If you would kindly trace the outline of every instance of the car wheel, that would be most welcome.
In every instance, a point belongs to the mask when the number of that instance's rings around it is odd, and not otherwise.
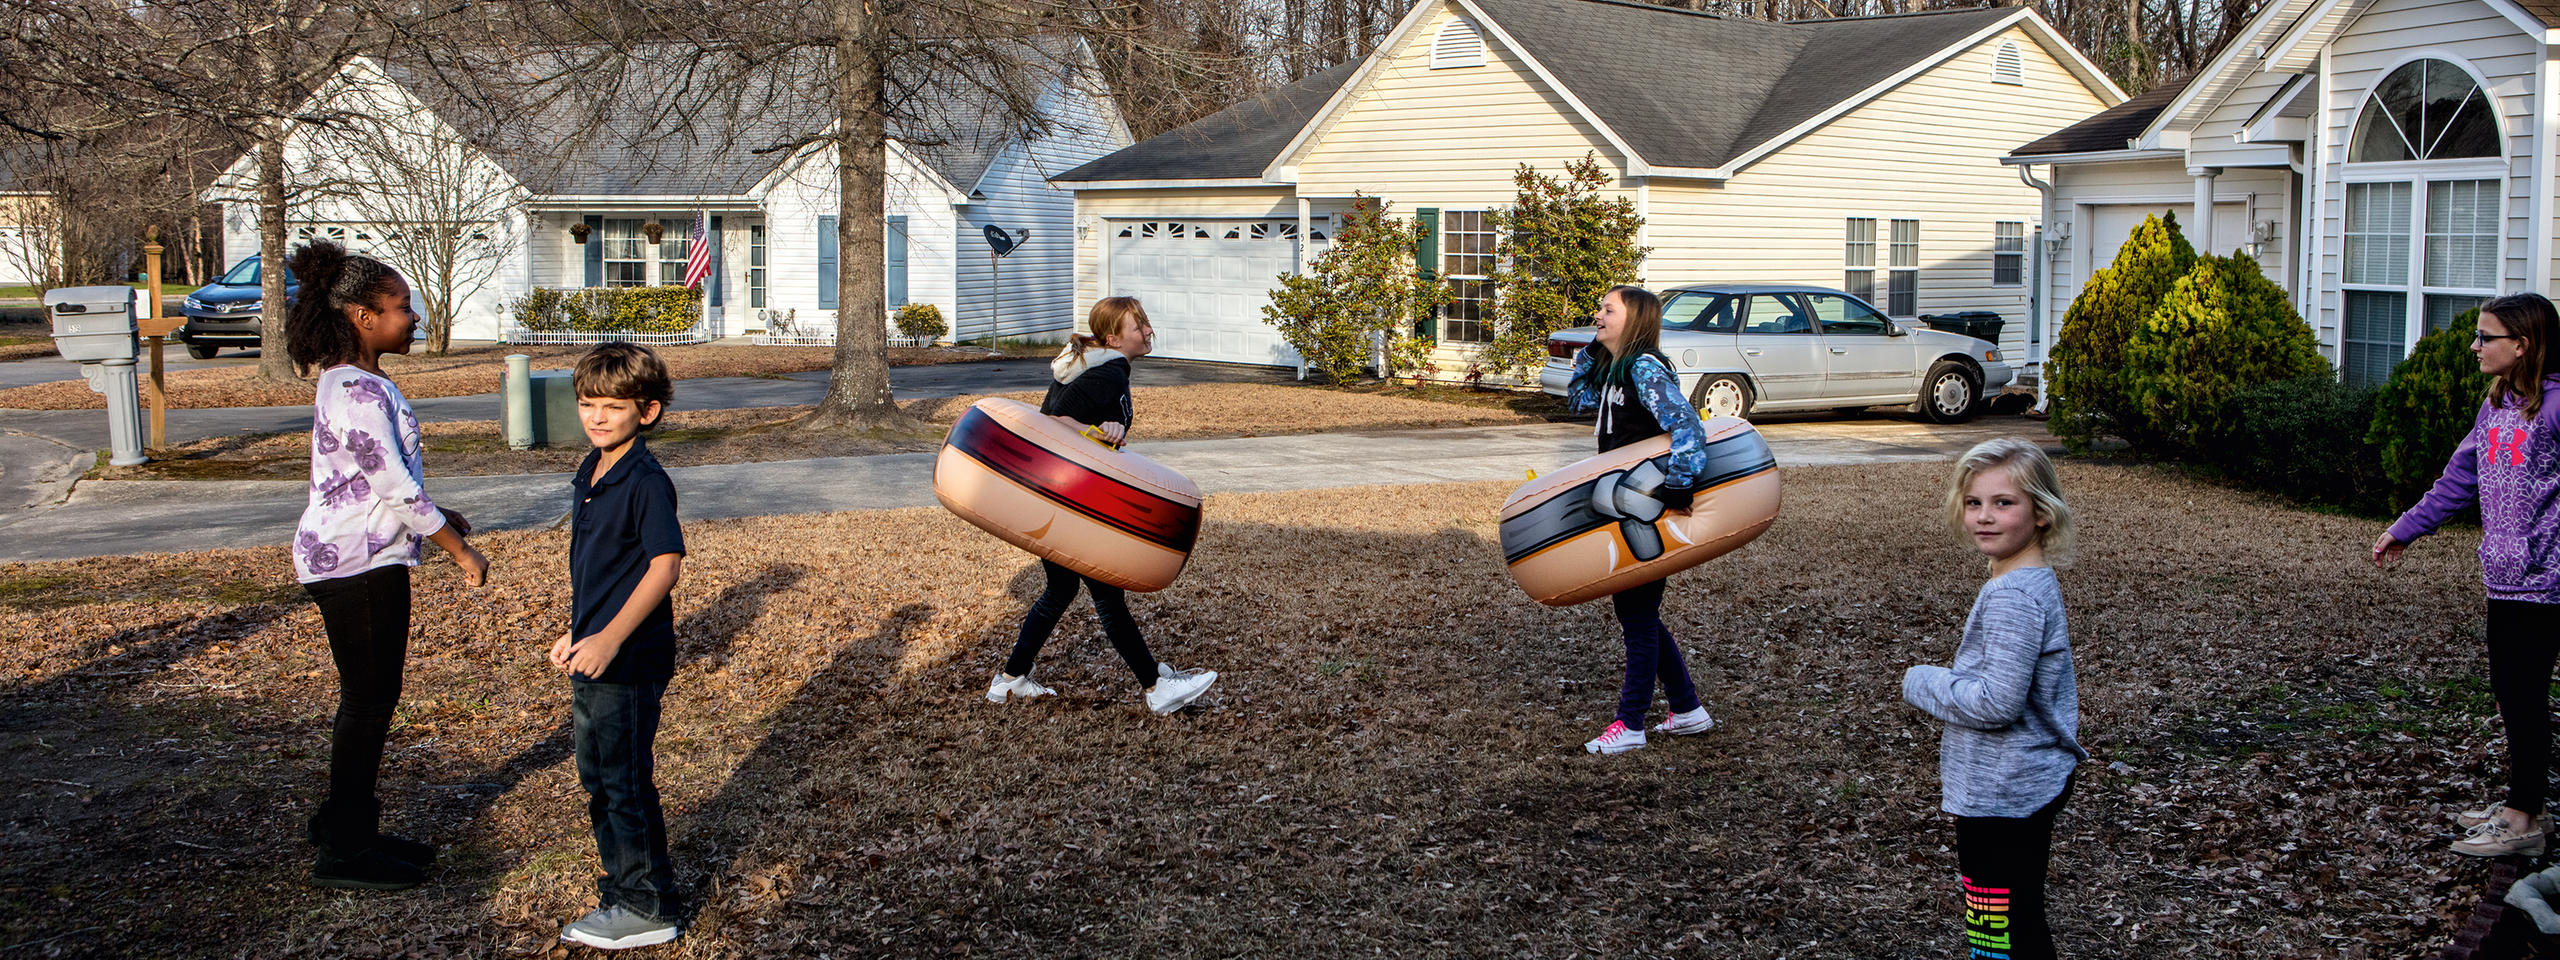
[[[214,358],[218,354],[219,347],[211,344],[197,343],[190,342],[185,346],[189,357],[198,360],[205,360]]]
[[[1744,418],[1749,414],[1752,404],[1751,388],[1746,380],[1736,375],[1722,374],[1708,377],[1701,381],[1690,399],[1703,417],[1722,416]]]
[[[1919,402],[1920,409],[1930,420],[1940,423],[1958,423],[1969,419],[1976,413],[1980,403],[1980,376],[1968,365],[1953,361],[1942,361],[1932,367],[1924,380]]]

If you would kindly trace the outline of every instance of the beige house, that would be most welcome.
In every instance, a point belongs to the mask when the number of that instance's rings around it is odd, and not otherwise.
[[[2288,291],[2348,383],[2378,383],[2423,335],[2500,292],[2550,291],[2560,249],[2555,243],[2556,112],[2560,103],[2560,3],[2540,0],[2273,0],[2188,83],[2150,92],[2021,146],[2006,160],[2050,186],[2049,292],[2056,318],[2092,270],[2110,263],[2132,225],[2149,213],[2173,212],[2199,250],[2248,252]]]
[[[1643,281],[1657,288],[1696,282],[1787,282],[1844,288],[1899,318],[1963,310],[1993,310],[2008,318],[2002,348],[2032,362],[2041,336],[2033,326],[2030,244],[2041,195],[2000,160],[2017,144],[2124,100],[2123,94],[2033,11],[2013,7],[1790,23],[1734,19],[1613,0],[1427,0],[1416,5],[1372,55],[1053,177],[1076,193],[1078,300],[1132,294],[1148,301],[1162,356],[1279,365],[1298,361],[1259,314],[1277,275],[1301,268],[1356,196],[1381,198],[1432,229],[1418,256],[1463,294],[1434,323],[1444,369],[1460,370],[1492,332],[1481,277],[1489,263],[1483,213],[1512,203],[1519,164],[1558,174],[1564,163],[1593,153],[1645,219]]]
[[[51,194],[16,184],[7,164],[0,164],[0,286],[47,284],[54,282],[61,267],[60,238],[54,228],[59,220]]]

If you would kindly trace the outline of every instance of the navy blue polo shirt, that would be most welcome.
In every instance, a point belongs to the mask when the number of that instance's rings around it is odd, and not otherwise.
[[[602,478],[589,482],[602,451],[590,451],[573,476],[572,536],[570,550],[574,636],[581,640],[605,629],[620,613],[657,555],[686,553],[670,476],[636,436],[631,447]],[[674,658],[672,596],[661,601],[624,642],[602,676],[576,678],[623,684],[664,683],[672,677]]]

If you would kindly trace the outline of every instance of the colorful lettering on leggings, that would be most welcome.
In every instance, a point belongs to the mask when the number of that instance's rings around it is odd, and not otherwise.
[[[1965,922],[1971,960],[2010,960],[2012,941],[2010,930],[2011,889],[1979,886],[1968,877],[1960,877],[1966,901]]]

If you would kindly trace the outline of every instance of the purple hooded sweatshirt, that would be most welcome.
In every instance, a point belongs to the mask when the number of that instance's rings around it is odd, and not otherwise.
[[[2528,421],[2521,405],[2503,406],[2484,400],[2473,428],[2454,453],[2433,488],[2389,528],[2391,538],[2405,544],[2435,531],[2448,517],[2476,501],[2481,509],[2484,536],[2479,551],[2485,584],[2490,598],[2560,604],[2560,374],[2544,378],[2541,410]]]

